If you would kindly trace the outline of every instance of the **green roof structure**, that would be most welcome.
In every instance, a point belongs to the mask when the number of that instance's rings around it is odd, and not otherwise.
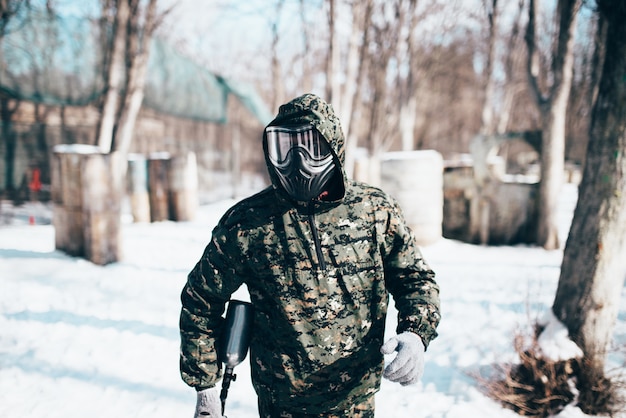
[[[96,20],[63,17],[31,8],[12,18],[0,39],[0,92],[11,98],[50,105],[65,105],[82,106],[94,103],[104,93],[104,44],[111,30]],[[143,105],[168,115],[207,122],[224,123],[227,119],[227,98],[232,93],[263,125],[271,120],[271,115],[265,104],[251,86],[216,75],[180,53],[161,39],[153,38],[149,58]]]

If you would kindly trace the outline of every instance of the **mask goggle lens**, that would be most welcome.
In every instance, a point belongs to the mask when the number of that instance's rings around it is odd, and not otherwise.
[[[330,148],[326,141],[316,129],[310,125],[302,125],[300,126],[273,126],[267,127],[265,131],[267,140],[269,158],[275,163],[280,164],[284,162],[287,158],[288,153],[295,148],[306,150],[310,158],[317,160],[322,160],[330,155]]]

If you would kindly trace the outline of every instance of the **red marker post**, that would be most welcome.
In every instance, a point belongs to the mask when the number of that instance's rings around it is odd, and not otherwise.
[[[41,178],[41,172],[39,168],[33,168],[31,180],[29,183],[29,188],[31,192],[31,200],[37,200],[37,196],[42,187]],[[29,225],[35,225],[35,216],[30,214],[29,219]]]

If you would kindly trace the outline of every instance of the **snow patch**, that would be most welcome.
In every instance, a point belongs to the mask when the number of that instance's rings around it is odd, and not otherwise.
[[[60,144],[53,147],[54,153],[63,153],[82,154],[86,155],[91,154],[101,154],[102,150],[96,146],[84,144]]]
[[[546,313],[539,323],[544,329],[541,333],[538,339],[539,351],[544,359],[554,361],[564,361],[572,359],[582,358],[583,352],[577,344],[569,338],[569,334],[566,327],[554,314],[551,309],[547,309]]]
[[[196,394],[181,381],[178,369],[180,294],[188,273],[202,254],[216,222],[234,201],[224,200],[200,207],[196,221],[176,223],[124,224],[124,261],[104,267],[54,251],[54,227],[20,222],[0,228],[0,417],[93,418],[150,418],[193,417]],[[520,417],[482,394],[471,374],[482,366],[514,358],[513,337],[516,328],[550,308],[558,282],[562,253],[531,246],[485,247],[445,239],[423,248],[424,257],[436,272],[441,291],[442,320],[438,337],[428,347],[424,377],[418,385],[406,387],[384,380],[376,397],[376,418],[510,418]],[[231,385],[225,412],[231,418],[258,418],[256,395],[251,383],[248,360],[236,368],[237,380]],[[576,354],[562,325],[548,317],[542,341],[544,352],[558,353],[558,358],[569,358]],[[626,341],[626,290],[622,295],[615,333],[616,341]],[[566,229],[575,203],[576,186],[566,185],[562,223]],[[395,334],[396,311],[392,301],[389,308],[386,338]],[[590,418],[574,406],[568,406],[557,418]],[[624,356],[613,356],[609,367],[624,367]],[[246,301],[247,291],[243,286],[234,297]]]

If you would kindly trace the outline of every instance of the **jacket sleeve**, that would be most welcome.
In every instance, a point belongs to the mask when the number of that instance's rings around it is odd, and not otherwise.
[[[218,360],[216,342],[222,330],[223,322],[222,316],[225,305],[231,295],[242,283],[241,275],[237,272],[231,251],[228,247],[228,241],[225,236],[218,233],[215,228],[211,242],[207,246],[201,258],[189,274],[181,295],[182,306],[179,323],[181,340],[180,369],[182,379],[190,386],[194,387],[198,390],[214,386],[221,377],[221,364]]]
[[[386,287],[393,297],[398,313],[397,333],[408,331],[415,333],[421,337],[426,348],[437,335],[436,329],[440,320],[440,309],[439,288],[435,280],[435,273],[427,264],[417,246],[412,232],[406,224],[401,210],[395,201],[392,201],[392,210],[387,214],[385,235],[384,239],[385,247],[383,254]]]

